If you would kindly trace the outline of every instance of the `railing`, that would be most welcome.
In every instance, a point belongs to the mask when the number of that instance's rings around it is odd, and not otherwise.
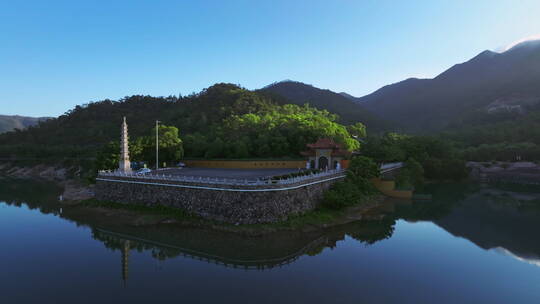
[[[329,170],[318,173],[312,173],[302,176],[292,177],[285,179],[274,179],[271,177],[265,177],[257,179],[235,179],[215,177],[190,176],[182,175],[177,175],[149,173],[146,174],[130,172],[110,171],[99,171],[99,177],[120,177],[138,179],[166,181],[188,183],[220,184],[225,185],[251,186],[266,185],[285,185],[298,183],[334,175],[346,172],[341,169],[339,170]]]
[[[382,173],[394,170],[403,167],[403,162],[395,162],[393,163],[386,163],[381,165],[380,168],[381,173]]]

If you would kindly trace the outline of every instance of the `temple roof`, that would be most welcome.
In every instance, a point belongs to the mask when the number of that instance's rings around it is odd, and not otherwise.
[[[316,143],[312,144],[307,144],[307,147],[313,149],[339,149],[342,147],[341,146],[333,141],[333,139],[329,138],[319,138]]]
[[[315,150],[320,149],[328,149],[332,150],[331,155],[332,156],[347,156],[351,154],[350,152],[342,148],[340,144],[334,142],[333,139],[329,138],[320,138],[316,143],[312,144],[307,144],[308,149],[310,150],[301,152],[302,155],[307,156],[313,156],[317,155]]]

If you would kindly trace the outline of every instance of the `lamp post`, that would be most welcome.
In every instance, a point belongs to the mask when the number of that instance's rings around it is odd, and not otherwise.
[[[156,171],[158,170],[159,166],[159,138],[158,140],[159,133],[158,128],[159,130],[159,125],[160,121],[158,120],[156,120]]]

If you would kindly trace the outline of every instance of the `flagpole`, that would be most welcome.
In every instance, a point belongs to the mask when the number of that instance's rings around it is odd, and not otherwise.
[[[158,170],[159,166],[159,138],[158,140],[159,133],[158,131],[159,127],[158,125],[160,121],[158,120],[156,120],[156,170]]]

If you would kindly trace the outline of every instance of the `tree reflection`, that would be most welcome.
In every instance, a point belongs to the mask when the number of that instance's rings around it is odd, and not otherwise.
[[[31,210],[36,209],[45,214],[53,213],[57,214],[60,207],[58,200],[59,197],[62,192],[62,187],[53,182],[39,180],[13,179],[0,179],[0,202],[4,202],[9,205],[20,207],[25,204]]]
[[[396,222],[394,218],[388,217],[378,221],[370,221],[353,223],[354,227],[350,227],[350,229],[347,233],[347,235],[356,240],[364,244],[368,245],[372,245],[380,241],[388,239],[393,235],[395,228],[395,224]]]

